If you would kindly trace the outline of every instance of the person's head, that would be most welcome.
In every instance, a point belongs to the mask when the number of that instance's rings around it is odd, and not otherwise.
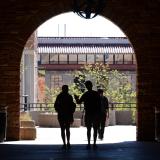
[[[88,80],[88,81],[85,82],[85,87],[86,85],[87,90],[92,90],[93,84],[92,86],[92,82]]]
[[[104,93],[103,89],[98,89],[98,91],[99,95],[103,95],[103,91]]]
[[[62,92],[63,92],[67,93],[68,91],[68,85],[63,85],[62,88]]]

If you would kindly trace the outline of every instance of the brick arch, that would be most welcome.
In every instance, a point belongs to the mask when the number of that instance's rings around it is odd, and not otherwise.
[[[160,56],[158,55],[160,48],[159,42],[160,42],[159,6],[160,4],[159,0],[155,0],[154,2],[147,0],[138,1],[138,0],[111,0],[106,2],[106,6],[102,14],[105,17],[109,19],[122,29],[123,32],[127,35],[133,46],[137,57],[137,69],[138,77],[137,75],[138,84],[137,82],[138,94],[138,121],[137,140],[154,140],[155,131],[154,120],[155,119],[154,112],[154,108],[157,104],[160,96],[159,73],[160,64],[159,63]],[[16,0],[12,1],[2,1],[0,7],[0,14],[5,16],[0,17],[1,26],[0,24],[0,33],[1,37],[0,42],[0,90],[1,94],[0,99],[2,105],[8,105],[8,117],[7,138],[18,140],[19,138],[19,91],[20,79],[18,78],[20,74],[20,65],[21,55],[25,44],[28,38],[38,26],[50,18],[61,13],[67,12],[72,10],[72,0],[45,0],[34,1],[30,0],[26,1],[21,1]]]

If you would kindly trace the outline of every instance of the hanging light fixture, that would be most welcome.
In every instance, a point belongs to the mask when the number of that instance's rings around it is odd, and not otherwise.
[[[107,0],[74,0],[73,9],[73,11],[79,15],[79,16],[84,18],[87,19],[91,19],[95,17],[101,12],[102,12],[103,9],[105,5],[106,1]]]

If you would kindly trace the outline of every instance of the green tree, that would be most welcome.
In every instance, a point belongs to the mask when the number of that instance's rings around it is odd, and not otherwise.
[[[92,81],[97,88],[103,88],[104,90],[104,95],[108,96],[109,102],[128,103],[136,103],[136,92],[132,87],[132,86],[131,82],[129,82],[127,75],[116,70],[112,70],[107,66],[109,65],[104,65],[100,63],[95,63],[97,64],[93,65],[88,64],[83,67],[81,71],[75,71],[74,75],[85,75],[85,78],[88,79],[92,80]],[[133,107],[135,107],[135,104],[130,104],[131,110],[132,110],[132,114],[133,122],[135,122],[135,119],[136,109],[131,107]],[[122,104],[117,107],[121,107],[117,110],[126,110],[126,105],[124,104]],[[81,92],[79,92],[79,95],[83,93]]]
[[[108,97],[110,102],[131,102],[129,103],[133,102],[133,104],[136,100],[136,93],[132,88],[132,86],[127,77],[128,76],[123,73],[118,72],[120,71],[115,70],[111,70],[108,66],[109,65],[104,65],[101,63],[97,63],[94,65],[88,64],[83,67],[81,71],[75,71],[74,75],[76,76],[83,75],[89,79],[92,80],[97,89],[99,88],[103,88],[104,90],[104,94]]]
[[[104,65],[100,63],[96,63],[95,65],[89,65],[91,64],[84,65],[80,71],[76,71],[73,73],[74,83],[70,84],[69,87],[69,91],[71,95],[75,95],[81,96],[84,91],[84,84],[85,80],[90,79],[93,83],[96,88],[102,88],[104,89],[104,93],[108,98],[110,102],[127,103],[136,103],[136,93],[137,92],[132,89],[131,81],[130,83],[126,75],[116,70],[112,70],[107,66],[109,65]],[[46,102],[49,103],[54,103],[55,101],[56,96],[60,93],[61,89],[62,88],[56,88],[52,89],[46,88]]]

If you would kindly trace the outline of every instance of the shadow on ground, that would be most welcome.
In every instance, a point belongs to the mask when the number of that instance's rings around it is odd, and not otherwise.
[[[124,142],[120,143],[104,144],[98,144],[98,149],[94,150],[93,149],[89,150],[86,150],[86,145],[80,144],[73,144],[70,150],[63,150],[61,149],[61,145],[54,145],[49,144],[49,145],[45,144],[47,145],[16,144],[7,144],[1,143],[0,146],[0,154],[1,160],[154,160],[159,160],[160,158],[160,153],[159,149],[160,147],[160,143],[154,142],[137,142],[133,141],[135,142]]]

